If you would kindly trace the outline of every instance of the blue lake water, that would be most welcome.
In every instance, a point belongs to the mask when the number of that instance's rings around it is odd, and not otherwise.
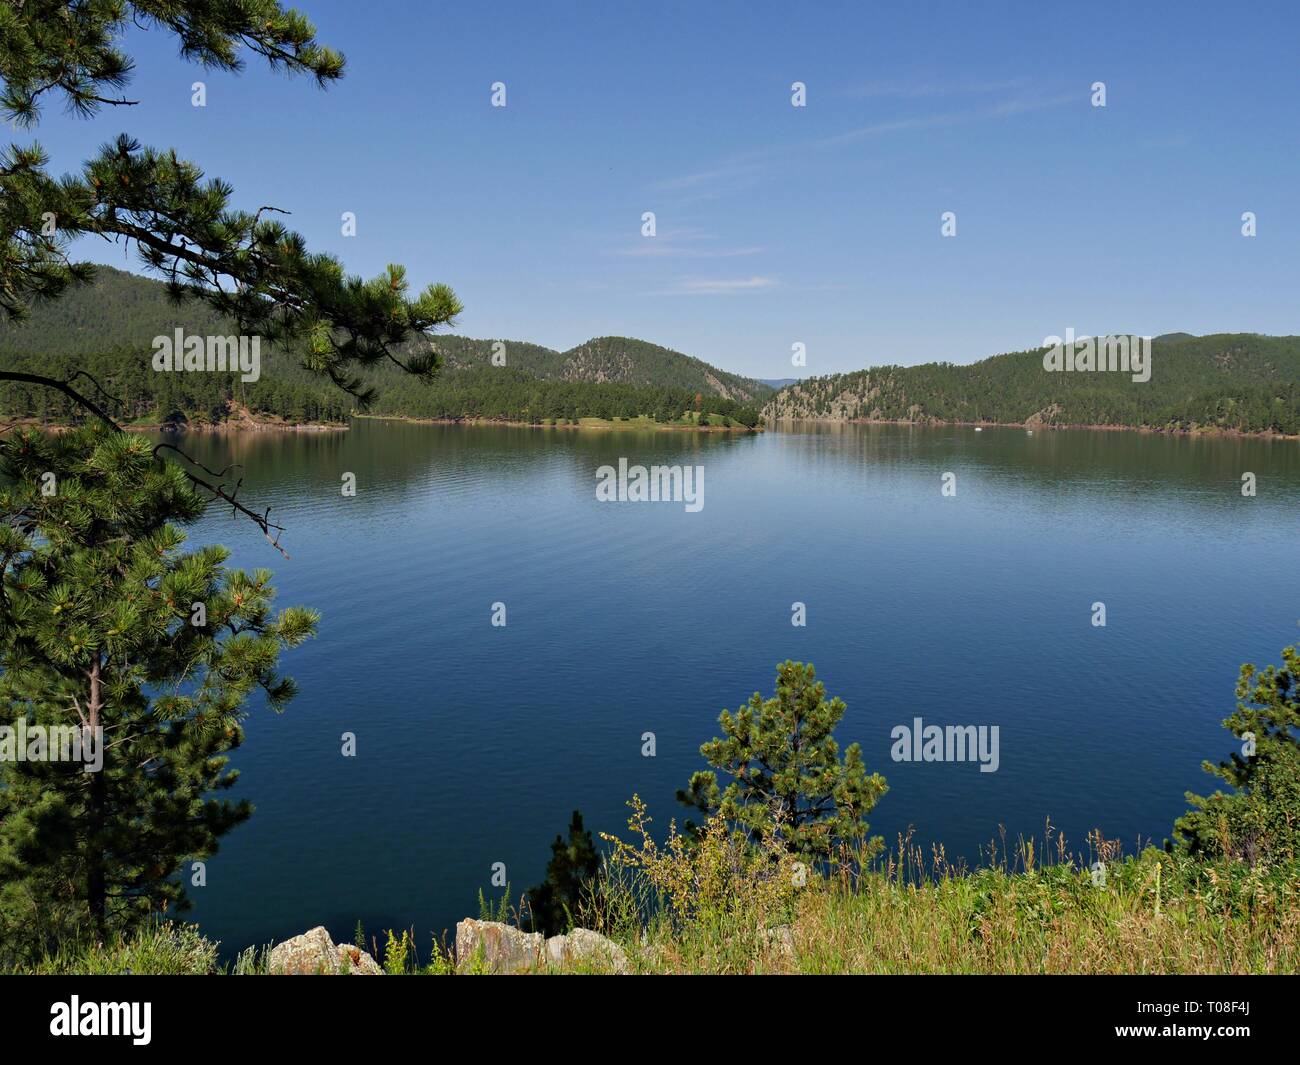
[[[215,509],[192,531],[192,540],[230,545],[235,565],[272,567],[282,603],[312,605],[324,614],[318,639],[282,659],[302,692],[282,717],[255,707],[235,763],[255,812],[208,864],[207,886],[193,890],[195,919],[230,952],[323,925],[348,940],[358,919],[370,930],[414,926],[421,942],[477,911],[496,862],[505,863],[514,896],[541,878],[552,840],[579,807],[591,828],[621,831],[630,795],[645,797],[661,829],[679,811],[672,796],[697,767],[720,710],[771,690],[776,662],[811,660],[829,689],[849,706],[837,738],[861,743],[867,763],[890,783],[871,825],[890,842],[913,826],[918,840],[972,860],[997,834],[1041,836],[1046,817],[1077,847],[1094,827],[1130,846],[1166,837],[1189,789],[1211,790],[1201,759],[1226,755],[1233,741],[1223,728],[1241,662],[1270,662],[1300,635],[1300,442],[1109,433],[823,425],[757,435],[439,426],[360,421],[349,432],[190,437],[186,446],[210,465],[243,462],[247,499],[275,506],[292,560],[281,560],[246,521]],[[891,730],[918,717],[928,724],[999,725],[1000,765],[891,762]],[[633,463],[704,466],[704,505],[598,502],[595,470],[622,457]],[[792,602],[806,603],[807,627],[791,626]],[[1257,497],[1241,496],[1242,473],[1257,475]],[[342,757],[342,733],[356,734],[357,757]],[[494,602],[506,604],[507,626],[490,625]],[[1107,626],[1092,626],[1092,603],[1105,603]],[[355,498],[340,493],[344,473],[357,475]],[[941,495],[943,473],[956,474],[956,496]],[[656,757],[641,756],[645,732],[655,733]]]

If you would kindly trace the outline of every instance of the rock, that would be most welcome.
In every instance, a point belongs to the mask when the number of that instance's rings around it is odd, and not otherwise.
[[[610,939],[592,930],[575,928],[569,934],[550,937],[545,944],[546,961],[552,966],[569,966],[575,963],[590,964],[609,969],[618,974],[626,974],[628,970],[628,960],[623,950]]]
[[[336,948],[324,926],[318,926],[305,933],[275,945],[271,952],[269,968],[272,973],[290,975],[308,975],[320,973],[332,973],[338,964]]]
[[[370,954],[351,944],[339,944],[336,949],[341,972],[348,975],[384,975],[384,971]]]
[[[271,952],[268,969],[272,974],[293,975],[383,975],[382,969],[368,953],[348,944],[335,945],[324,926],[318,926],[305,933],[275,945]]]
[[[485,922],[467,918],[457,924],[455,945],[458,970],[463,971],[471,967],[480,955],[487,971],[494,974],[506,974],[530,970],[539,966],[545,954],[545,937],[538,933],[527,933],[500,922]]]

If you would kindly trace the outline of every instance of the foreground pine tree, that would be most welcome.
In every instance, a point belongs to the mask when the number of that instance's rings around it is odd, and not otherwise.
[[[222,836],[250,815],[250,805],[212,796],[235,783],[226,754],[241,743],[247,699],[261,688],[271,709],[280,710],[296,691],[292,681],[275,673],[279,652],[313,635],[318,615],[300,607],[273,612],[269,571],[245,573],[224,568],[228,552],[218,545],[184,553],[181,526],[198,518],[205,502],[177,466],[157,460],[147,439],[98,426],[60,435],[25,432],[0,437],[0,472],[12,481],[0,494],[0,511],[10,519],[0,529],[0,724],[70,725],[104,729],[103,769],[87,773],[81,761],[0,761],[0,941],[10,949],[45,949],[67,938],[102,939],[168,907],[185,908],[184,863],[212,856]]]
[[[826,859],[844,845],[863,858],[881,849],[880,838],[870,838],[867,816],[888,788],[881,774],[867,774],[858,743],[846,748],[841,759],[839,747],[832,734],[847,708],[838,697],[828,700],[812,665],[787,661],[778,667],[775,696],[765,701],[757,691],[734,715],[725,709],[719,718],[724,734],[700,747],[706,762],[734,778],[721,790],[715,771],[701,771],[693,774],[687,789],[678,791],[677,800],[709,817],[717,813],[751,839],[774,835],[790,852],[815,860]]]
[[[1233,793],[1217,792],[1207,797],[1187,795],[1194,808],[1176,822],[1175,831],[1181,845],[1199,859],[1225,857],[1253,864],[1259,861],[1296,861],[1300,854],[1300,654],[1294,646],[1282,649],[1283,666],[1268,665],[1261,671],[1251,664],[1243,664],[1236,689],[1237,709],[1223,724],[1243,742],[1241,752],[1218,764],[1204,762],[1204,768],[1233,787]]]
[[[309,250],[303,237],[282,224],[283,210],[252,197],[256,210],[238,209],[231,187],[170,150],[149,148],[123,133],[74,175],[52,175],[45,152],[37,143],[0,145],[0,318],[23,320],[33,305],[93,279],[94,266],[70,258],[76,239],[95,236],[135,249],[146,272],[165,281],[173,298],[198,300],[229,318],[240,335],[261,336],[294,352],[306,368],[332,382],[365,408],[375,393],[362,374],[366,368],[390,363],[422,380],[436,376],[441,360],[429,337],[436,327],[452,325],[462,306],[449,286],[435,283],[412,295],[403,266],[392,264],[370,281],[347,274],[337,257]],[[275,0],[0,0],[0,118],[23,130],[35,127],[45,106],[56,101],[77,116],[132,103],[121,95],[135,64],[121,46],[131,29],[158,29],[175,37],[183,57],[215,71],[238,71],[249,51],[275,70],[311,76],[323,87],[343,77],[344,56],[318,42],[310,20]],[[88,380],[83,370],[67,378],[0,367],[0,380],[57,392],[87,415],[115,425],[110,383]],[[205,480],[191,462],[185,469],[190,481],[252,520],[278,548],[281,529],[264,510],[243,505],[236,490]]]

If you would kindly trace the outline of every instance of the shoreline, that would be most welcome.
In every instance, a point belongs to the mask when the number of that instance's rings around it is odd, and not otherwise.
[[[1020,429],[1045,432],[1066,431],[1133,432],[1148,435],[1193,438],[1226,438],[1300,441],[1300,434],[1287,434],[1270,431],[1246,431],[1213,427],[1199,427],[1192,429],[1176,429],[1143,425],[1101,424],[1065,424],[1041,422],[1012,422],[941,420],[916,421],[903,419],[830,419],[781,417],[772,421],[773,427],[782,424],[808,423],[822,425],[893,425],[923,428],[964,427]]]
[[[350,430],[350,426],[346,424],[312,423],[201,424],[188,424],[178,429],[162,423],[134,423],[121,426],[123,431],[141,433],[162,433],[175,436],[183,436],[193,433],[206,435],[269,432],[338,432]],[[32,428],[60,432],[75,428],[71,423],[44,422],[32,419],[24,419],[11,423],[11,428]]]
[[[765,430],[763,426],[747,427],[742,425],[724,426],[702,426],[655,423],[618,423],[601,420],[604,424],[550,424],[486,418],[421,418],[399,415],[353,414],[352,418],[376,421],[393,421],[411,424],[468,426],[492,426],[537,429],[589,430],[602,431],[663,431],[741,433],[760,433]]]
[[[1127,432],[1175,438],[1249,439],[1292,442],[1300,440],[1300,436],[1269,431],[1247,431],[1209,427],[1187,429],[1111,424],[1064,424],[1033,422],[958,421],[943,420],[778,418],[763,426],[697,426],[654,423],[546,424],[498,419],[421,418],[401,415],[353,414],[350,420],[387,421],[418,425],[489,426],[534,429],[605,431],[649,431],[759,434],[770,430],[780,432],[783,425],[889,425],[928,429],[951,427],[1006,429],[1047,432],[1068,431]],[[183,436],[190,433],[221,434],[293,432],[308,433],[345,432],[351,429],[350,423],[301,423],[239,420],[225,423],[188,423],[177,428],[171,423],[133,423],[122,427],[125,431]],[[34,419],[18,419],[10,427],[39,428],[60,432],[72,427],[68,424],[45,422]]]
[[[220,423],[188,423],[178,426],[174,423],[133,424],[123,427],[129,431],[158,432],[181,436],[191,433],[229,433],[252,432],[326,432],[347,431],[351,426],[347,423],[329,423],[309,422],[301,423],[250,420],[248,418]]]

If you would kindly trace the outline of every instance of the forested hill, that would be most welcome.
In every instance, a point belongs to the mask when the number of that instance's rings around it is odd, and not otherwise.
[[[177,326],[198,334],[226,334],[232,331],[213,310],[191,300],[179,305],[170,301],[163,283],[109,267],[99,265],[93,285],[71,287],[61,298],[35,305],[28,321],[15,324],[0,316],[0,353],[43,355],[83,354],[130,346],[149,353],[153,337],[172,334]]]
[[[638,387],[666,387],[720,396],[745,403],[759,402],[771,396],[774,389],[758,381],[723,371],[701,360],[643,340],[621,337],[597,337],[563,353],[531,343],[512,341],[474,340],[456,336],[441,336],[435,341],[449,369],[491,366],[494,344],[506,366],[543,380],[555,380],[622,383]]]
[[[523,421],[648,417],[664,422],[715,414],[722,424],[756,425],[760,403],[769,422],[791,419],[1125,426],[1184,431],[1200,429],[1300,434],[1300,338],[1237,334],[1196,337],[1179,332],[1155,338],[1150,381],[1142,384],[1119,372],[1046,372],[1040,350],[999,355],[968,365],[934,363],[910,367],[888,366],[794,382],[775,394],[767,384],[727,373],[689,356],[633,338],[600,337],[565,352],[523,342],[437,337],[446,368],[433,384],[413,379],[390,366],[371,374],[379,393],[375,413],[431,418],[486,418]],[[343,421],[354,409],[352,398],[301,368],[293,354],[263,350],[262,380],[245,384],[232,375],[156,373],[149,364],[152,339],[181,327],[188,333],[225,335],[234,331],[200,303],[172,304],[162,283],[103,266],[95,283],[35,309],[31,321],[18,325],[0,321],[0,366],[65,377],[86,369],[119,401],[114,411],[126,421],[224,420],[235,402],[258,413],[296,421]],[[67,402],[43,388],[0,384],[0,414],[63,420],[70,412]]]
[[[1130,374],[1107,371],[1048,372],[1043,368],[1043,350],[998,355],[969,365],[935,363],[906,367],[888,365],[850,373],[805,379],[781,390],[763,410],[768,422],[791,419],[990,423],[1056,426],[1125,426],[1175,431],[1214,430],[1300,434],[1300,336],[1274,337],[1252,334],[1222,334],[1197,337],[1183,333],[1157,337],[1152,343],[1150,381],[1134,382]]]
[[[173,304],[161,282],[102,266],[93,285],[72,289],[60,299],[36,307],[29,321],[19,324],[0,321],[0,366],[68,378],[80,369],[92,374],[119,402],[113,411],[125,421],[222,421],[235,403],[259,414],[299,421],[343,421],[355,408],[351,397],[301,368],[295,355],[263,348],[261,380],[247,383],[227,374],[154,372],[150,364],[153,338],[181,328],[188,334],[230,335],[235,329],[200,303]],[[392,366],[378,367],[367,375],[378,390],[375,413],[428,418],[488,418],[525,421],[649,417],[668,422],[716,415],[719,424],[756,425],[760,403],[774,393],[771,388],[654,344],[629,338],[598,338],[563,353],[528,343],[439,336],[434,340],[444,359],[444,370],[434,383],[416,380]],[[1,384],[0,413],[60,421],[72,413],[67,401],[36,386]]]
[[[0,320],[0,351],[36,355],[81,354],[131,346],[148,350],[154,336],[171,334],[179,325],[188,332],[222,334],[233,331],[205,306],[189,301],[178,306],[169,300],[163,283],[108,267],[98,267],[95,284],[71,290],[59,299],[36,308],[30,321],[17,326]],[[682,389],[753,404],[771,396],[773,389],[757,381],[720,370],[699,359],[641,340],[619,337],[600,337],[563,352],[521,341],[478,340],[459,336],[438,336],[435,342],[449,370],[491,365],[496,343],[506,366],[545,380],[616,382],[641,387]]]

